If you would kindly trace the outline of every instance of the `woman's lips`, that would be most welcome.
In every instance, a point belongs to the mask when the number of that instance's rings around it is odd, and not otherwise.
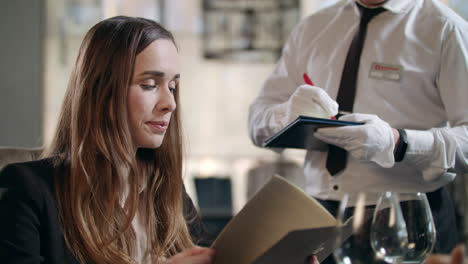
[[[168,126],[168,122],[164,121],[148,121],[150,122],[146,122],[146,123],[150,128],[153,132],[158,133],[160,133],[165,132]]]

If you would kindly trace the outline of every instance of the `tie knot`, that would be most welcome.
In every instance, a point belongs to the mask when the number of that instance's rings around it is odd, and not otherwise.
[[[358,4],[361,14],[361,22],[366,24],[369,23],[370,20],[379,14],[385,11],[385,8],[381,7],[375,8],[367,8],[362,6]]]

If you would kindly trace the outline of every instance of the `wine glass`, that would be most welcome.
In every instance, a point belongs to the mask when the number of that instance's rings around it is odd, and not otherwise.
[[[401,194],[402,200],[400,204],[407,228],[408,236],[408,242],[407,251],[402,260],[402,263],[420,263],[424,261],[427,256],[431,253],[434,247],[436,239],[436,232],[434,222],[426,194],[418,192],[419,193],[411,193]]]
[[[404,235],[406,229],[399,204],[395,196],[387,197],[381,202],[381,207],[375,206],[375,203],[381,195],[376,193],[368,193],[361,192],[345,194],[341,201],[337,214],[337,219],[339,227],[337,239],[334,253],[334,257],[337,263],[342,264],[363,264],[388,263],[373,248],[374,247],[379,250],[385,249],[387,253],[391,251],[393,255],[387,255],[387,257],[394,257],[400,251],[402,246],[406,246],[405,242],[407,238]],[[394,218],[386,218],[393,221],[392,225],[383,225],[386,214]],[[371,234],[374,239],[373,241],[374,245],[371,245]],[[378,230],[371,228],[380,226]],[[390,244],[388,239],[395,242]],[[378,207],[381,210],[377,211]]]
[[[400,263],[400,262],[407,251],[408,241],[408,234],[406,224],[399,202],[398,195],[392,192],[384,192],[380,197],[375,207],[374,214],[373,214],[370,237],[372,249],[376,252],[377,257],[382,259],[388,263]]]

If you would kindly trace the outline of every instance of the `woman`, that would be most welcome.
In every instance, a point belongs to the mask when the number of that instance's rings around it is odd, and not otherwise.
[[[179,66],[177,49],[172,34],[155,22],[147,19],[120,16],[104,20],[93,27],[86,35],[80,49],[76,64],[71,76],[55,137],[42,160],[9,165],[1,172],[0,179],[0,263],[211,263],[215,253],[210,249],[193,247],[183,212],[182,149],[180,125],[180,108],[176,107],[179,100]]]

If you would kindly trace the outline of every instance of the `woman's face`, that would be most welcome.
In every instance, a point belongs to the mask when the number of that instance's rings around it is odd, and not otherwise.
[[[176,107],[174,95],[175,90],[179,81],[180,74],[179,67],[179,56],[175,46],[170,40],[161,39],[153,42],[140,53],[136,57],[133,79],[128,94],[128,109],[130,125],[133,143],[136,148],[157,148],[161,146],[173,112]]]

